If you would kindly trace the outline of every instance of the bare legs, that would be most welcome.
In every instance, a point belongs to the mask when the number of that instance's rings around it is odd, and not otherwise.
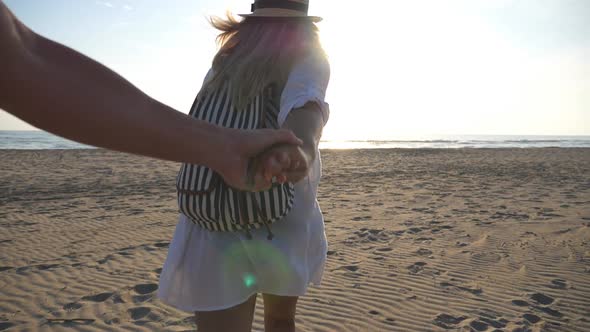
[[[264,306],[264,314],[265,332],[295,332],[295,314],[298,297],[289,297],[263,294]]]
[[[201,312],[196,312],[196,320],[199,332],[250,332],[252,324],[254,310],[256,302],[256,295],[252,295],[247,301],[243,303],[228,309],[215,311]]]
[[[196,319],[198,326],[199,332],[218,332],[222,331],[243,332],[251,332],[253,317],[256,301],[256,295],[254,295],[243,303],[228,309],[196,313]],[[295,332],[295,314],[298,297],[288,297],[265,294],[263,294],[264,306],[264,323],[266,332]]]

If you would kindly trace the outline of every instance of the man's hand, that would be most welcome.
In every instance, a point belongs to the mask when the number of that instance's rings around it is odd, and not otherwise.
[[[316,150],[320,139],[323,126],[323,118],[317,104],[310,102],[303,107],[291,111],[282,128],[289,130],[284,134],[292,138],[299,137],[297,143],[287,141],[281,142],[276,141],[272,144],[267,145],[264,149],[247,151],[255,153],[246,155],[253,158],[249,167],[248,182],[244,188],[239,181],[240,177],[230,179],[220,172],[221,168],[216,169],[223,176],[227,183],[239,189],[251,191],[258,191],[268,189],[272,184],[273,176],[279,184],[287,181],[295,183],[301,180],[308,175],[310,167],[316,157]],[[235,165],[242,165],[243,158]],[[261,129],[260,134],[267,132]],[[238,176],[243,173],[233,175]]]
[[[280,144],[274,146],[262,153],[252,160],[250,167],[250,176],[252,181],[252,185],[249,191],[256,191],[267,190],[272,186],[273,182],[283,183],[288,181],[294,183],[298,182],[307,176],[312,161],[300,146],[291,144]]]
[[[285,169],[290,169],[286,163],[281,163],[284,167],[277,167],[269,161],[271,159],[276,162],[276,158],[269,158],[268,169],[265,164],[262,168],[259,160],[267,160],[256,156],[267,154],[275,150],[264,151],[276,145],[297,147],[304,143],[299,139],[289,130],[277,130],[267,129],[247,131],[230,129],[224,129],[226,137],[222,138],[226,143],[223,150],[219,151],[218,160],[213,167],[223,178],[226,183],[232,187],[240,190],[257,191],[269,188],[272,177],[279,177],[285,175]]]
[[[262,176],[264,181],[271,181],[274,176],[278,182],[282,183],[286,181],[295,183],[300,181],[308,174],[312,161],[309,155],[299,146],[289,145],[283,144],[272,149],[260,156],[262,167]]]

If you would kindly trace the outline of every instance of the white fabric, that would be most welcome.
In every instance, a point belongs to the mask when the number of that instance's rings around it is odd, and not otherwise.
[[[325,101],[326,90],[330,79],[330,67],[325,57],[318,55],[314,55],[306,58],[294,66],[293,70],[290,74],[282,93],[280,105],[280,112],[278,118],[279,126],[282,126],[288,115],[292,110],[304,106],[307,102],[312,101],[316,102],[320,107],[324,121],[324,126],[327,122],[329,117],[329,106]]]
[[[322,214],[316,199],[321,172],[320,154],[317,150],[317,156],[309,176],[295,185],[295,196],[293,208],[286,217],[271,226],[275,236],[272,241],[267,240],[267,230],[263,228],[252,231],[253,240],[248,240],[243,232],[228,233],[210,232],[194,224],[181,213],[160,278],[158,296],[165,303],[184,311],[208,311],[226,309],[242,303],[255,293],[263,293],[284,296],[303,296],[309,284],[319,285],[322,279],[327,250],[327,245]],[[313,101],[318,103],[325,122],[329,115],[329,108],[324,99],[330,73],[327,60],[317,57],[310,57],[302,61],[293,68],[282,94],[279,121],[282,126],[290,111]]]

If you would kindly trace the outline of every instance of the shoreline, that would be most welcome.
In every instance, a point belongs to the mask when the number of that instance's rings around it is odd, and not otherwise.
[[[447,150],[451,151],[456,150],[524,150],[532,149],[534,150],[549,149],[585,149],[590,150],[590,147],[563,147],[555,146],[553,147],[550,146],[546,147],[476,147],[438,148],[431,147],[415,148],[402,148],[398,147],[386,148],[377,147],[373,148],[320,148],[320,151],[344,151],[367,150],[391,150],[395,151],[399,150],[403,151],[408,150]],[[61,149],[4,149],[0,148],[0,153],[4,152],[25,151],[35,152],[50,151],[58,151],[62,152],[69,151],[107,151],[120,153],[117,151],[95,147],[82,149],[81,148],[71,149],[67,148]]]

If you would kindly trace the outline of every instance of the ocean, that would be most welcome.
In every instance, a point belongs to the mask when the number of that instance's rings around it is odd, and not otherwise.
[[[407,139],[379,140],[325,140],[320,142],[320,149],[361,149],[384,148],[428,148],[432,149],[447,148],[530,148],[553,147],[563,148],[582,147],[590,147],[590,136],[527,136],[505,135],[461,135],[453,136],[448,135],[444,136],[436,136]],[[0,149],[38,150],[51,149],[92,149],[92,147],[67,140],[43,131],[0,131]]]

